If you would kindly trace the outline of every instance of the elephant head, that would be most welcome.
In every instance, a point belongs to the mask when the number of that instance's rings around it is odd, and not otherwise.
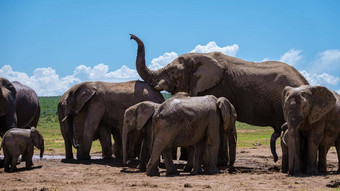
[[[170,92],[174,94],[178,92],[188,92],[191,96],[195,96],[199,93],[211,88],[220,82],[223,76],[223,70],[217,60],[208,54],[194,53],[190,53],[182,55],[177,58],[165,67],[155,71],[149,69],[145,64],[145,50],[143,42],[136,36],[131,34],[131,39],[133,39],[137,42],[138,46],[136,65],[137,70],[142,79],[159,91],[164,90]],[[217,52],[213,54],[223,54]]]
[[[228,146],[227,150],[230,158],[229,162],[231,166],[234,164],[236,156],[237,135],[235,125],[237,117],[236,111],[232,104],[231,104],[226,98],[222,97],[217,99],[217,104],[220,109],[223,121],[223,130],[226,135],[228,142]]]
[[[305,128],[311,125],[320,120],[330,111],[335,107],[336,99],[333,93],[325,87],[321,86],[313,86],[305,85],[295,88],[289,87],[287,86],[283,91],[283,109],[284,117],[287,122],[288,130],[286,142],[288,146],[289,165],[289,174],[293,174],[301,171],[301,152],[300,143],[301,139],[300,132],[301,128]]]
[[[0,121],[1,125],[0,128],[0,132],[1,138],[7,130],[17,127],[16,108],[16,93],[17,93],[12,83],[6,79],[2,78],[0,78]]]
[[[67,94],[61,102],[61,107],[62,107],[64,112],[65,112],[64,116],[65,116],[63,120],[62,118],[62,123],[65,123],[69,130],[73,145],[75,148],[79,148],[79,145],[74,135],[74,130],[73,126],[74,118],[83,108],[85,105],[92,97],[96,92],[97,90],[96,84],[93,82],[83,82],[85,83],[78,84],[69,89]]]
[[[40,158],[44,157],[43,156],[44,150],[44,141],[43,137],[40,133],[35,127],[31,127],[31,131],[30,136],[33,142],[33,145],[39,149],[40,149]]]
[[[128,145],[128,135],[130,131],[135,130],[135,129],[139,131],[143,129],[148,121],[153,115],[156,109],[160,104],[155,103],[150,101],[145,101],[140,103],[139,103],[128,108],[125,112],[124,116],[124,120],[122,134],[123,160],[124,164],[127,164],[128,153],[127,149]],[[151,135],[147,135],[145,136],[149,136]]]

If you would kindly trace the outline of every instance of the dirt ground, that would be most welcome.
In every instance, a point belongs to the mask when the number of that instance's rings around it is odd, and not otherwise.
[[[215,175],[204,175],[192,176],[187,173],[182,172],[179,176],[169,177],[165,177],[165,169],[160,169],[161,177],[149,177],[132,167],[123,167],[122,163],[114,159],[110,160],[95,159],[86,162],[72,161],[66,161],[58,159],[50,160],[52,159],[34,160],[34,168],[30,170],[25,170],[23,162],[18,166],[20,171],[13,173],[4,173],[3,168],[0,168],[0,190],[288,190],[322,190],[333,189],[325,185],[337,186],[340,182],[340,175],[336,174],[337,166],[337,159],[335,150],[333,148],[328,155],[328,174],[315,176],[293,177],[284,174],[279,171],[281,161],[274,163],[270,153],[269,147],[260,146],[255,148],[239,148],[237,154],[237,159],[235,164],[236,172],[232,174],[228,174],[228,168],[220,168],[222,173]],[[176,161],[179,169],[184,166],[178,161]],[[280,152],[280,147],[276,149]]]

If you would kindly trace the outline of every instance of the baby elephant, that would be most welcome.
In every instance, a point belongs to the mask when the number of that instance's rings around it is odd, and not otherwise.
[[[11,167],[12,171],[16,171],[16,166],[18,158],[22,153],[22,158],[26,159],[26,169],[29,169],[33,165],[32,160],[34,150],[34,146],[40,149],[40,158],[44,157],[43,156],[44,148],[44,140],[42,136],[36,128],[32,127],[31,129],[25,129],[13,128],[7,131],[4,136],[1,143],[1,148],[3,148],[4,156],[4,168],[5,172],[9,172],[10,170],[9,166],[11,162]]]

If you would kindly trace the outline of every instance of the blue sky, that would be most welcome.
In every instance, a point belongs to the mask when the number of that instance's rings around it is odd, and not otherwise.
[[[1,0],[0,5],[0,77],[16,80],[30,86],[41,96],[60,95],[73,85],[82,81],[99,80],[114,82],[119,82],[140,78],[135,70],[135,63],[137,44],[129,39],[129,34],[132,33],[140,37],[145,42],[147,64],[154,69],[164,66],[179,55],[189,52],[199,52],[220,51],[226,54],[250,61],[277,60],[283,61],[297,68],[313,85],[320,84],[340,92],[340,1],[267,1],[263,0],[225,1],[126,1],[122,2],[108,1],[31,1]]]

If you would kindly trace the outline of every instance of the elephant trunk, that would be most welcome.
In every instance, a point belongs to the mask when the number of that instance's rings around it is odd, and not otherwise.
[[[291,127],[289,123],[288,128],[289,128],[288,133],[288,141],[287,139],[288,145],[288,164],[289,168],[288,170],[290,175],[293,175],[301,172],[300,155],[300,138],[301,140],[299,133],[297,129],[292,129],[295,127]]]
[[[40,158],[43,158],[44,148],[44,144],[40,149]]]
[[[74,133],[73,123],[74,119],[73,115],[68,115],[62,120],[65,121],[66,119],[67,127],[68,125],[71,140],[74,147],[74,148],[78,149],[79,148],[79,144],[78,144],[76,139]]]
[[[127,126],[123,126],[122,135],[122,140],[123,156],[123,162],[126,166],[127,162],[128,155],[127,146],[128,132],[129,130]]]
[[[132,34],[129,35],[131,35],[130,39],[134,39],[137,42],[138,46],[136,64],[136,66],[138,74],[140,75],[143,80],[149,84],[154,87],[157,84],[155,80],[156,80],[156,72],[151,70],[146,66],[145,61],[145,50],[144,43],[136,36]]]

